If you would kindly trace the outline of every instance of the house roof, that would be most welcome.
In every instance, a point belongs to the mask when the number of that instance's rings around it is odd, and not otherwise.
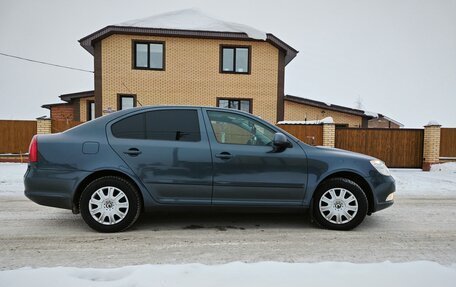
[[[73,93],[63,94],[59,96],[61,100],[68,102],[69,102],[74,99],[81,98],[90,97],[94,96],[94,90],[88,90],[90,91],[85,91]]]
[[[94,96],[94,92],[93,90],[89,90],[89,91],[76,92],[76,93],[63,94],[59,96],[61,100],[65,101],[66,102],[59,103],[45,104],[40,107],[44,108],[49,109],[53,106],[64,105],[69,103],[74,99],[76,99],[90,97]]]
[[[145,18],[133,20],[114,25],[107,26],[79,40],[81,46],[93,55],[95,43],[113,34],[151,35],[158,36],[188,37],[214,39],[261,41],[266,41],[285,52],[285,64],[288,64],[299,52],[272,34],[266,33],[246,25],[219,20],[193,9],[186,9],[157,15]]]
[[[394,123],[402,127],[405,125],[397,121],[382,114],[356,109],[351,108],[343,106],[337,105],[332,104],[305,98],[289,95],[285,95],[284,99],[293,102],[311,106],[344,113],[360,116],[367,119],[367,120],[376,119],[382,118]]]
[[[285,95],[284,99],[293,102],[307,105],[311,106],[339,112],[355,115],[363,117],[370,119],[374,117],[373,116],[365,114],[365,111],[357,109],[355,109],[343,106],[335,105],[323,102],[305,98],[289,95]]]

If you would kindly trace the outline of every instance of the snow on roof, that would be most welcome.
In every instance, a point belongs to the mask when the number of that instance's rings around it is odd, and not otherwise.
[[[371,117],[378,118],[379,116],[379,114],[375,112],[368,111],[364,111],[364,114],[368,116],[373,116]]]
[[[280,121],[276,124],[284,124],[307,125],[326,124],[330,124],[334,123],[334,121],[332,117],[326,117],[321,120],[305,121]]]
[[[139,19],[129,21],[118,24],[116,26],[136,27],[145,28],[153,28],[187,30],[222,32],[238,32],[247,34],[251,38],[261,40],[266,40],[267,36],[265,32],[256,29],[246,25],[230,22],[223,21],[212,17],[196,9],[185,9],[161,14]]]

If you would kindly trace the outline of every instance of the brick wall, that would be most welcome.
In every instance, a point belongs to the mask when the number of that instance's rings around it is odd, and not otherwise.
[[[320,120],[326,117],[333,117],[335,124],[347,124],[351,127],[362,127],[362,117],[325,109],[315,107],[299,103],[297,103],[285,100],[285,120],[289,120],[300,121],[306,120],[310,121],[315,120]]]
[[[136,94],[138,101],[144,105],[193,105],[216,106],[216,97],[239,98],[253,98],[253,113],[272,123],[276,123],[278,80],[278,70],[279,50],[269,43],[260,41],[246,41],[182,38],[126,35],[112,35],[101,41],[102,59],[101,63],[102,111],[108,108],[117,109],[117,94]],[[165,41],[165,71],[141,70],[132,69],[133,40],[160,41]],[[251,75],[219,73],[220,62],[220,44],[239,45],[251,45]]]
[[[74,120],[74,104],[67,103],[69,104],[63,104],[55,105],[51,106],[50,115],[53,120]]]
[[[425,126],[424,133],[423,156],[423,170],[430,170],[431,164],[439,163],[440,149],[440,137],[441,133],[440,131],[441,125],[431,125]]]
[[[94,97],[88,97],[86,98],[80,98],[79,104],[80,114],[80,121],[83,122],[87,121],[88,102],[89,101],[94,101]]]

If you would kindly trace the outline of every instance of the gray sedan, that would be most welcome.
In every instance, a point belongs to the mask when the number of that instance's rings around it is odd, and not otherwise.
[[[240,207],[266,211],[279,208],[294,210],[310,209],[314,220],[326,229],[349,230],[359,225],[367,215],[393,205],[395,183],[384,163],[376,158],[332,148],[309,146],[277,127],[250,114],[235,110],[207,107],[155,106],[130,109],[104,116],[58,134],[35,136],[31,141],[29,154],[30,162],[24,178],[26,196],[38,204],[68,209],[81,214],[86,223],[92,228],[101,232],[119,232],[132,226],[141,213],[166,208],[216,208],[221,207],[233,209]]]

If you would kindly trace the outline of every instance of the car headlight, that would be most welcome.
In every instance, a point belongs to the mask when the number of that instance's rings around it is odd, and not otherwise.
[[[376,159],[371,161],[370,162],[375,169],[381,174],[385,176],[391,176],[391,174],[388,168],[383,161]]]

